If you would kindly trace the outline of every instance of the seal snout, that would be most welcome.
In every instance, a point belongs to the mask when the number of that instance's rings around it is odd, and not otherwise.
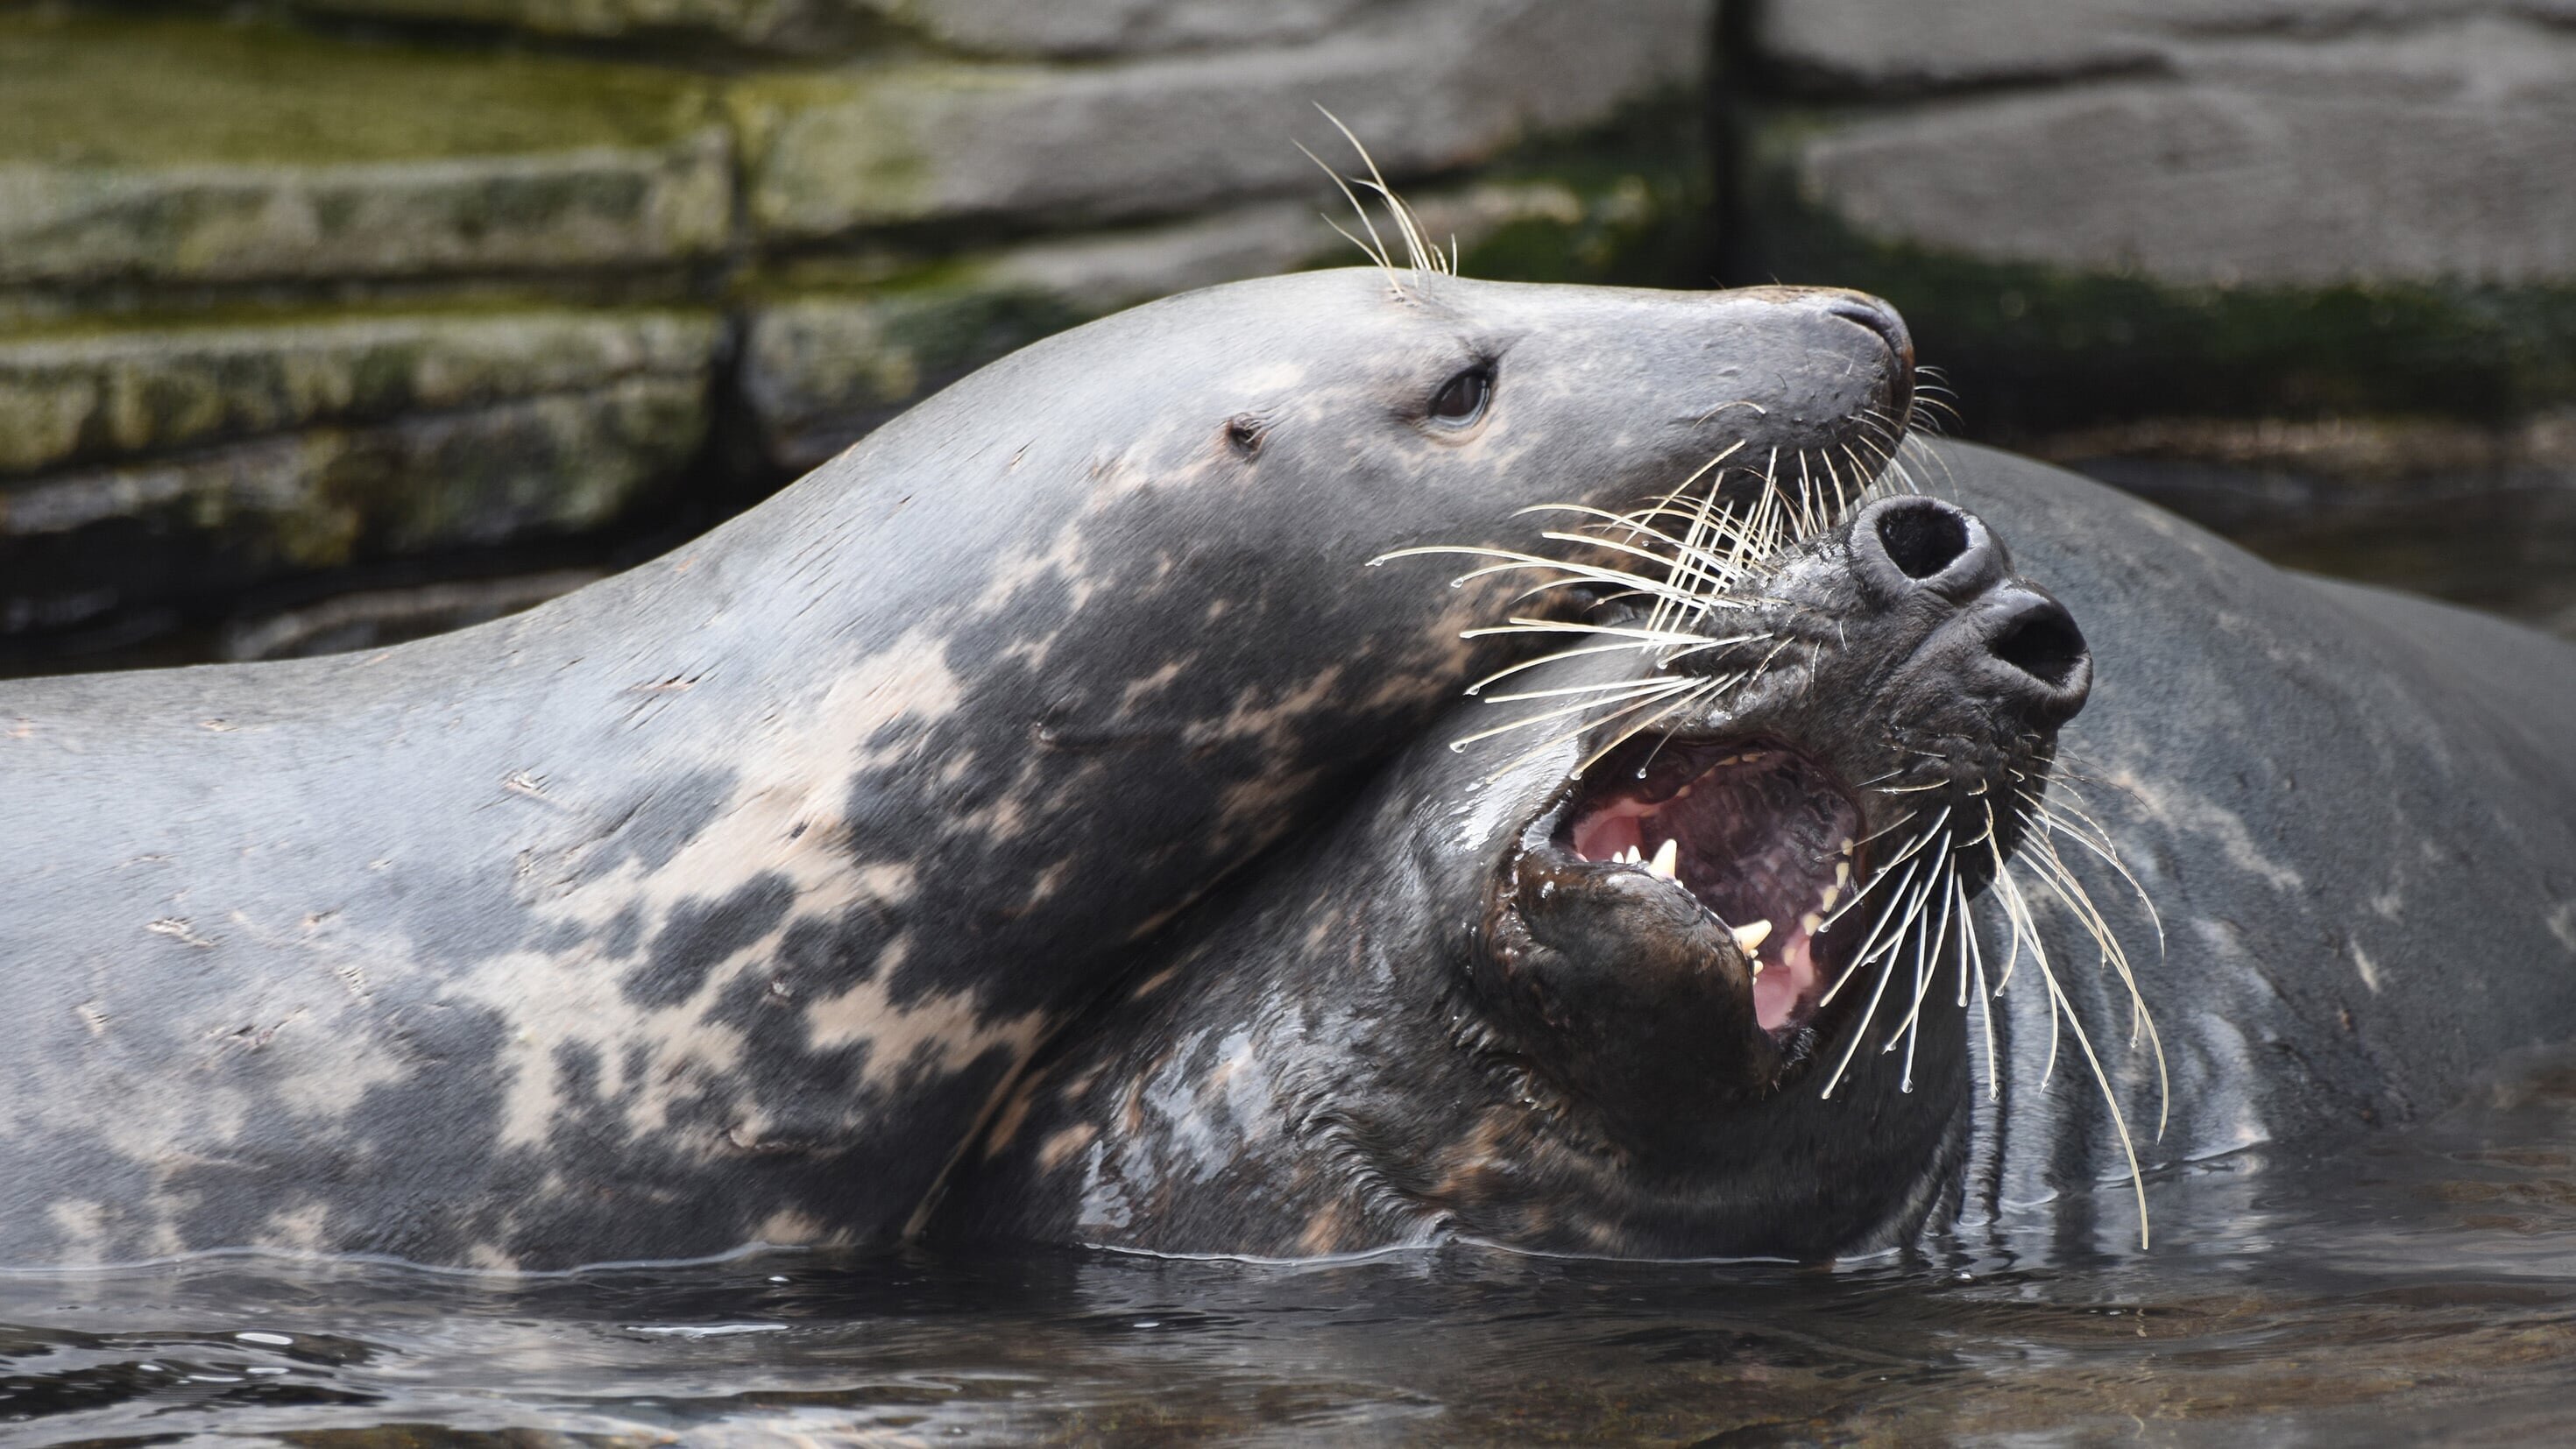
[[[2083,635],[2069,612],[2043,589],[2011,575],[2009,554],[1974,515],[1930,497],[1910,496],[1873,502],[1856,516],[1850,529],[1852,565],[1866,594],[1891,616],[1929,620],[1928,632],[1905,671],[1962,686],[1969,697],[1990,702],[2033,727],[2053,730],[2079,713],[2089,693],[2092,661]]]
[[[1834,293],[1825,304],[1826,313],[1863,327],[1878,336],[1890,355],[1888,413],[1899,425],[1909,418],[1915,384],[1916,354],[1908,327],[1892,304],[1872,295],[1852,290]]]

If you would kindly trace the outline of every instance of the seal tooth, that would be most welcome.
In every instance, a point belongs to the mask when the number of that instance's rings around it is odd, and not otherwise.
[[[1736,943],[1748,956],[1752,955],[1769,936],[1772,931],[1771,922],[1766,919],[1731,928]]]
[[[1823,923],[1823,915],[1818,912],[1810,912],[1801,917],[1800,925],[1811,937],[1821,931]]]
[[[1663,879],[1678,881],[1678,839],[1667,839],[1647,865],[1649,872]]]
[[[1841,894],[1841,883],[1826,887],[1820,898],[1819,911],[1830,912],[1834,907]]]
[[[1849,861],[1837,861],[1835,887],[1839,889],[1849,884],[1851,872]],[[1847,855],[1851,844],[1847,839],[1842,848]]]

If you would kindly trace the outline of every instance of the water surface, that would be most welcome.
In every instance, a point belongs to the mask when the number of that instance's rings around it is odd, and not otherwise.
[[[2519,1062],[2469,1104],[2436,1120],[2295,1155],[2272,1151],[2160,1174],[2152,1188],[2156,1249],[2113,1256],[2055,1245],[2044,1219],[1955,1253],[1803,1269],[1777,1264],[1631,1264],[1537,1259],[1465,1247],[1303,1267],[1065,1252],[998,1258],[843,1259],[778,1251],[722,1263],[520,1279],[234,1256],[104,1273],[0,1276],[0,1440],[31,1445],[280,1443],[315,1446],[1117,1442],[1123,1444],[1614,1442],[1738,1445],[1810,1442],[2517,1443],[2576,1438],[2576,1051]]]

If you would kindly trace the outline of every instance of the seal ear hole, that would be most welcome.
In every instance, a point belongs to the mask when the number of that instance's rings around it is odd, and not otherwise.
[[[1427,414],[1431,420],[1452,425],[1464,425],[1473,422],[1483,414],[1490,400],[1493,386],[1493,372],[1490,365],[1480,363],[1461,372],[1449,379],[1433,397]]]
[[[1269,427],[1266,420],[1251,414],[1242,414],[1231,419],[1225,424],[1224,433],[1227,445],[1240,456],[1250,458],[1259,454]]]
[[[1939,575],[1969,549],[1970,540],[1964,517],[1953,510],[1934,505],[1884,511],[1877,520],[1877,530],[1888,559],[1910,578],[1920,580]]]

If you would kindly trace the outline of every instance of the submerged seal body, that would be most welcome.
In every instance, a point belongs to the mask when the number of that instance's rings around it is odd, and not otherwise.
[[[1667,719],[1646,777],[1567,785],[1589,742],[1571,739],[1504,772],[1426,740],[1389,770],[1361,813],[1190,922],[1127,990],[1048,1051],[996,1122],[944,1225],[955,1234],[1298,1257],[1463,1235],[1545,1250],[1640,1255],[1834,1254],[1934,1234],[2040,1230],[2094,1249],[2138,1245],[2141,1224],[2087,1190],[2155,1167],[2438,1109],[2506,1050],[2576,1034],[2576,649],[2503,622],[2425,601],[2283,573],[2166,514],[2070,474],[1972,447],[1942,447],[1921,472],[1984,519],[2083,626],[2099,682],[2055,745],[2055,780],[2009,758],[1967,789],[1917,789],[1916,771],[1956,757],[1979,691],[1963,683],[1902,696],[1904,631],[1850,634],[1813,661],[1815,687],[1867,716],[1748,698],[1741,720]],[[1776,896],[1840,824],[1835,791],[1873,821],[1900,799],[1950,841],[1898,859],[1891,828],[1857,862],[1899,911],[1897,970],[1851,939],[1805,960],[1838,995],[1797,1041],[1711,919],[1771,915],[1759,951],[1783,951]],[[1834,757],[1899,730],[1910,753],[1867,787]],[[1719,799],[1732,826],[1667,813],[1676,777]],[[1650,878],[1667,819],[1694,902]],[[2044,630],[2005,652],[2045,676],[2070,653]],[[1529,872],[1538,841],[1614,863]],[[1875,923],[1875,903],[1825,924],[1824,940]],[[2105,959],[2096,930],[2119,943],[2137,993]],[[1993,799],[2006,832],[2000,853],[1979,843]],[[1535,958],[1553,997],[1513,992]],[[1967,861],[1946,893],[1916,887]]]
[[[1270,279],[1172,298],[1041,342],[945,390],[776,498],[672,555],[510,620],[370,655],[0,685],[0,984],[18,1023],[0,1063],[0,1264],[109,1262],[247,1244],[524,1268],[719,1253],[753,1241],[883,1243],[898,1234],[1013,1068],[1153,928],[1417,728],[1478,662],[1458,633],[1491,599],[1365,560],[1416,542],[1535,534],[1514,510],[1560,500],[1624,504],[1670,489],[1715,459],[1851,461],[1895,441],[1910,391],[1908,346],[1892,313],[1857,295],[1781,289],[1697,295],[1512,285],[1354,270]]]

